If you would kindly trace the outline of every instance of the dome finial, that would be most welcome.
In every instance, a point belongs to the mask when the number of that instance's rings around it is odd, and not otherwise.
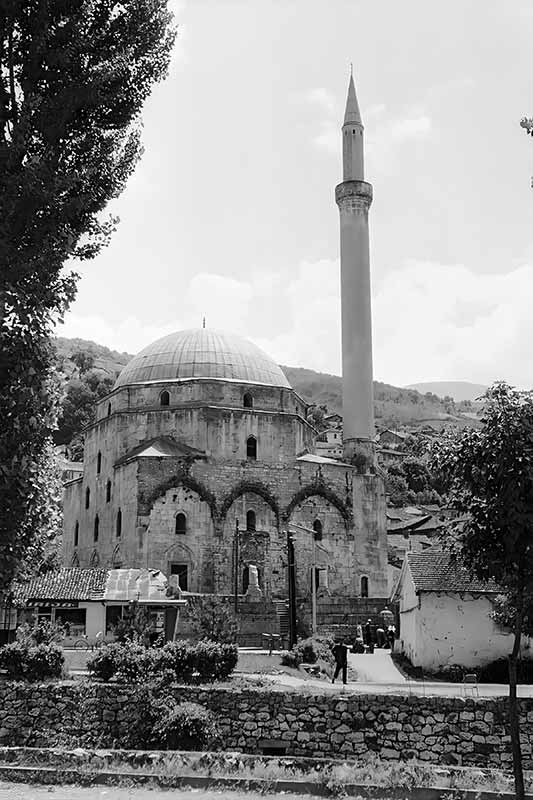
[[[202,328],[205,329],[206,325],[206,319],[204,315],[203,319]]]

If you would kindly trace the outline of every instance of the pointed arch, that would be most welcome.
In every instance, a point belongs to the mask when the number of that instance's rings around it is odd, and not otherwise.
[[[315,495],[325,499],[338,510],[343,518],[347,529],[352,523],[352,511],[343,500],[324,483],[315,482],[301,488],[292,498],[286,508],[283,515],[284,519],[288,520],[296,506]]]
[[[276,516],[276,523],[279,527],[280,515],[280,511],[278,502],[268,488],[260,483],[252,481],[242,481],[231,490],[222,501],[220,513],[220,519],[223,521],[227,515],[229,509],[237,498],[245,494],[250,493],[255,494],[262,498],[270,507]]]
[[[100,562],[100,558],[98,553],[96,549],[94,549],[91,555],[90,562],[90,566],[91,568],[95,568],[99,566]]]
[[[80,522],[76,521],[74,529],[74,533],[73,540],[74,547],[77,547],[79,543],[79,523]]]
[[[91,488],[87,487],[85,493],[85,509],[89,509],[90,505],[90,489]]]
[[[97,460],[96,473],[99,475],[101,473],[102,459],[102,455],[100,451],[99,450],[97,456]]]
[[[122,533],[122,512],[120,507],[117,512],[116,521],[116,538],[120,538]]]
[[[169,406],[170,400],[170,396],[169,391],[165,390],[160,393],[159,399],[160,405],[161,406]]]
[[[323,526],[321,521],[317,519],[315,519],[313,523],[314,537],[315,541],[321,541],[323,536]]]
[[[120,544],[117,544],[112,552],[111,563],[114,568],[119,568],[122,566],[123,560],[121,555]]]
[[[212,521],[215,522],[218,516],[216,499],[213,493],[208,490],[205,486],[198,481],[187,474],[181,473],[170,477],[158,486],[148,495],[143,500],[146,505],[146,511],[143,513],[150,513],[151,509],[158,498],[164,496],[169,489],[182,487],[188,489],[197,494],[202,501],[207,503],[211,512]]]
[[[77,552],[74,552],[71,558],[71,562],[70,563],[71,567],[79,567],[79,560]]]
[[[93,540],[95,543],[98,542],[99,536],[99,518],[98,514],[96,514],[94,519],[93,534]]]
[[[187,532],[187,520],[186,515],[182,512],[177,512],[175,519],[175,531],[176,535],[185,535]]]
[[[245,408],[249,408],[249,409],[253,408],[253,396],[250,392],[246,392],[243,397],[243,407]]]
[[[108,480],[106,486],[106,503],[110,502],[111,498],[111,489],[112,487],[111,480]]]

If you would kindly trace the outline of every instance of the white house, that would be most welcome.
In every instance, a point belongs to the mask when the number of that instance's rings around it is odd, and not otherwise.
[[[465,567],[458,563],[449,552],[433,547],[421,552],[407,552],[392,600],[399,604],[399,632],[400,646],[413,665],[430,670],[436,670],[449,666],[477,667],[507,656],[512,648],[513,636],[507,629],[496,624],[490,615],[494,598],[501,592],[494,583],[484,583],[470,576]],[[522,644],[522,657],[532,657],[531,640],[524,637]]]

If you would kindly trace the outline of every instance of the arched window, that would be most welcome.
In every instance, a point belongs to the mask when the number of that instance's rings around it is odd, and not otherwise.
[[[109,417],[111,414],[111,403],[109,403],[107,409],[107,416]]]
[[[362,578],[361,576],[361,597],[367,598],[369,595],[369,585],[368,578],[367,576],[363,576]]]
[[[78,521],[76,521],[74,531],[74,547],[78,547],[79,537],[79,525]]]
[[[322,522],[318,519],[313,522],[314,537],[315,541],[319,541],[322,540],[323,530]]]
[[[99,519],[98,515],[96,515],[94,520],[93,539],[94,542],[97,542],[99,537]]]
[[[243,570],[242,579],[242,588],[243,594],[245,594],[248,588],[249,584],[249,567],[245,566]]]
[[[112,481],[108,480],[106,486],[106,502],[110,502],[111,498],[111,482]]]
[[[246,408],[253,408],[253,398],[251,394],[249,393],[245,393],[243,397],[243,407]]]
[[[121,537],[122,527],[122,513],[120,508],[119,508],[117,513],[116,522],[116,537],[119,538]]]
[[[86,488],[85,499],[85,509],[89,509],[90,503],[90,488],[88,487]]]
[[[175,526],[175,534],[180,535],[186,534],[186,517],[184,513],[181,512],[176,515]]]
[[[256,514],[254,510],[249,510],[246,514],[246,530],[252,532],[256,532]]]
[[[96,470],[97,474],[100,474],[101,470],[102,457],[101,452],[98,452],[97,459],[97,466]]]
[[[169,392],[165,390],[165,391],[161,392],[160,397],[160,405],[163,406],[167,406],[169,405],[170,397]]]
[[[257,460],[257,441],[254,436],[250,436],[247,440],[247,458],[251,460]]]

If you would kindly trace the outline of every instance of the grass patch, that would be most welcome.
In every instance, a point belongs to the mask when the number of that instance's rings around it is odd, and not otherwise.
[[[54,766],[58,768],[74,768],[85,776],[104,770],[133,776],[137,773],[169,777],[191,775],[219,778],[237,777],[246,780],[259,780],[271,783],[284,780],[303,780],[326,786],[333,792],[338,792],[347,784],[371,785],[389,788],[435,787],[445,789],[502,792],[513,792],[513,775],[500,770],[469,767],[440,767],[419,762],[397,762],[383,761],[372,754],[356,763],[306,758],[254,756],[239,753],[209,752],[204,753],[161,751],[90,751],[81,749],[68,751],[53,749],[29,752],[23,749],[11,748],[0,748],[0,763],[23,766]],[[526,792],[533,792],[533,772],[525,771]]]

